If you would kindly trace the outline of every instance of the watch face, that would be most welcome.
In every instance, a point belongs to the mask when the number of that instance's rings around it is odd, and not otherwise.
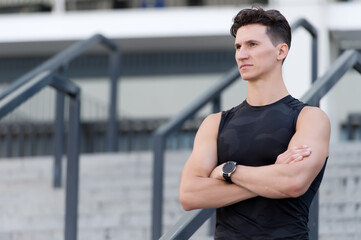
[[[233,162],[226,162],[228,163],[224,164],[223,168],[223,172],[226,173],[230,173],[234,171],[236,164]]]

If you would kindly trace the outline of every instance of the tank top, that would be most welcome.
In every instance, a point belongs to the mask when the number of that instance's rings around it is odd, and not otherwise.
[[[296,130],[297,117],[305,104],[289,95],[271,104],[263,106],[250,106],[246,100],[239,105],[227,111],[222,112],[217,142],[218,165],[228,161],[234,161],[241,165],[252,166],[261,166],[274,164],[278,155],[287,150],[290,141]],[[254,240],[289,239],[308,239],[308,222],[309,208],[313,198],[317,191],[322,180],[325,165],[305,194],[297,198],[273,199],[262,197],[257,197],[242,201],[235,204],[217,209],[216,214],[216,227],[215,236],[216,240],[250,239]]]

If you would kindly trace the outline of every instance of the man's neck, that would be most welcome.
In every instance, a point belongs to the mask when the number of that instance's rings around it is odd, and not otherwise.
[[[248,82],[247,101],[249,105],[256,106],[261,106],[270,104],[279,100],[288,95],[290,95],[284,83],[282,76],[281,77],[272,79],[261,80],[251,81]]]

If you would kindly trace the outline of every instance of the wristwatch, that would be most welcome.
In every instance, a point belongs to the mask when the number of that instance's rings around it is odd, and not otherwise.
[[[223,166],[222,170],[224,179],[229,183],[233,183],[231,179],[231,175],[236,169],[236,167],[237,163],[233,161],[229,161],[227,162],[226,162]]]

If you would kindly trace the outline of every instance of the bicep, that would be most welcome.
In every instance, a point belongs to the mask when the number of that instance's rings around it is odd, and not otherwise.
[[[197,133],[194,141],[193,150],[189,158],[184,167],[182,175],[189,175],[197,177],[208,177],[213,170],[217,165],[217,142],[218,130],[220,119],[221,113],[213,114],[209,116],[204,120]]]
[[[306,145],[310,147],[312,151],[311,155],[305,158],[301,161],[296,164],[300,167],[299,175],[301,179],[305,184],[310,185],[322,168],[329,153],[330,125],[327,115],[324,112],[317,108],[311,107],[305,107],[301,112],[297,124],[296,132],[292,138],[289,144],[289,149],[301,145]]]

